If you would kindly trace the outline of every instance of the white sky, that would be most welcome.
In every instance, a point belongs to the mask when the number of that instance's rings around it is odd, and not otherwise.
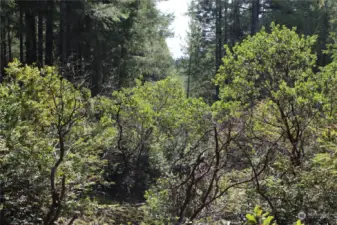
[[[171,53],[174,59],[183,56],[183,53],[182,48],[184,44],[188,28],[188,24],[189,20],[187,15],[183,15],[187,13],[190,0],[167,0],[162,2],[158,3],[158,7],[162,12],[166,12],[173,13],[175,17],[170,28],[174,33],[174,37],[170,38],[166,40]]]

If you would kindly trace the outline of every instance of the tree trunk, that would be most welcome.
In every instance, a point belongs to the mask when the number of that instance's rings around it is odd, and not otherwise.
[[[252,7],[251,24],[251,35],[253,35],[257,32],[259,20],[260,4],[260,0],[252,0]]]
[[[232,7],[233,13],[233,20],[231,36],[231,44],[234,46],[236,42],[240,40],[242,36],[242,33],[240,21],[240,4],[239,0],[232,0],[232,4],[233,8]]]
[[[66,34],[67,28],[67,19],[66,21],[67,13],[67,9],[66,0],[61,0],[60,5],[60,44],[59,42],[60,47],[59,52],[60,50],[60,60],[62,64],[65,64],[67,59],[67,32]]]
[[[39,10],[38,17],[38,63],[41,68],[43,65],[43,13],[40,11]]]
[[[228,44],[228,35],[229,31],[228,26],[229,28],[228,21],[228,0],[224,0],[224,11],[225,9],[224,14],[224,39],[223,39],[225,44]]]
[[[71,57],[73,53],[72,51],[71,38],[72,37],[71,34],[71,28],[69,24],[69,22],[67,22],[66,29],[66,42],[65,57],[66,61],[69,57]],[[68,11],[67,14],[68,16]],[[73,58],[72,59],[73,61]]]
[[[20,11],[19,13],[20,29],[19,37],[20,41],[20,60],[23,64],[24,59],[23,54],[24,54],[23,51],[24,51],[23,48],[23,37],[24,29],[23,12],[23,8],[22,4],[23,3],[19,4]]]
[[[92,45],[93,47],[92,41],[88,39],[83,39],[83,41],[78,44],[80,44],[81,60],[81,67],[80,72],[82,75],[87,73],[91,74],[93,73],[93,69],[91,65],[92,64],[87,63],[90,61],[91,55],[91,51],[90,49]],[[91,18],[87,15],[86,15],[83,22],[82,21],[81,34],[88,32],[92,29],[92,22]]]
[[[2,65],[2,71],[5,66],[6,66],[7,62],[7,53],[6,38],[6,31],[5,26],[3,26],[1,31],[1,35],[2,51],[2,57],[1,57],[3,62]]]
[[[119,48],[120,52],[120,55],[117,60],[118,72],[118,79],[117,88],[118,90],[122,88],[125,82],[126,78],[124,68],[125,59],[124,58],[126,54],[125,53],[125,48],[123,44],[121,44]]]
[[[83,77],[84,73],[81,73],[82,61],[83,56],[82,45],[82,41],[77,41],[76,44],[73,45],[76,46],[75,61],[76,59],[76,73],[81,74]],[[77,29],[76,31],[77,37],[81,37],[81,34],[83,34],[83,21],[79,21],[77,24]]]
[[[0,43],[0,84],[2,82],[3,74],[3,62],[2,47],[2,43]],[[1,34],[0,36],[2,37]]]
[[[191,49],[189,57],[188,73],[187,87],[187,91],[186,95],[188,99],[189,98],[190,90],[190,80],[191,74],[192,54],[192,49]],[[193,47],[194,46],[190,47],[193,48]]]
[[[319,34],[320,43],[318,57],[318,65],[321,66],[325,66],[328,62],[328,55],[324,54],[322,50],[326,49],[327,40],[329,35],[329,23],[328,4],[328,0],[325,0],[324,4],[324,8],[322,25],[322,29],[320,35]]]
[[[230,30],[230,26],[228,22],[229,13],[228,12],[228,0],[225,0],[224,3],[224,25],[225,23],[224,32],[224,37],[223,39],[225,44],[228,44],[229,42]],[[229,81],[227,78],[225,81],[226,85],[227,83],[228,85]],[[226,53],[224,50],[223,53],[222,58]]]
[[[96,96],[97,95],[101,92],[102,86],[102,82],[103,76],[102,72],[101,55],[102,54],[101,47],[102,44],[97,40],[95,49],[94,62],[94,66],[93,64],[94,70],[94,71],[92,79],[92,96]]]
[[[35,17],[32,12],[31,9],[28,9],[25,14],[25,18],[26,34],[26,62],[27,64],[31,64],[37,61],[36,54],[36,28]]]
[[[54,11],[54,4],[53,0],[48,0],[47,5],[48,3],[47,9],[48,7],[47,13],[48,11],[46,18],[46,31],[45,52],[45,64],[50,66],[51,65],[53,64],[53,58],[52,54],[53,50],[53,27],[54,19],[53,15]]]
[[[0,30],[1,42],[1,49],[0,54],[1,52],[1,56],[0,63],[1,61],[0,70],[1,75],[0,78],[0,82],[1,82],[3,78],[4,70],[6,59],[6,51],[5,34],[5,28],[3,27],[2,26]]]
[[[8,25],[7,29],[8,27],[7,35],[8,51],[8,62],[12,61],[12,53],[11,42],[12,40],[11,41],[10,29],[11,31],[10,27],[10,23],[11,23],[8,17]]]
[[[102,55],[102,44],[100,40],[98,39],[95,40],[97,41],[93,42],[93,43],[95,47],[94,50],[94,60],[92,64],[93,71],[91,79],[91,90],[92,96],[94,96],[98,95],[101,91],[103,75],[102,72],[102,63],[101,59]],[[94,24],[94,29],[96,29],[96,24]]]
[[[222,9],[221,0],[216,0],[216,66],[216,73],[217,73],[220,67],[222,55],[222,14]],[[216,92],[215,95],[214,100],[219,100],[219,87],[217,84],[216,88]]]

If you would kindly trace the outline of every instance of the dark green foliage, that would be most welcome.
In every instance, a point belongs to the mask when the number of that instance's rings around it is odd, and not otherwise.
[[[231,1],[225,0],[192,0],[189,11],[191,19],[189,35],[186,48],[186,56],[178,61],[184,62],[179,64],[180,71],[186,79],[188,90],[190,96],[200,96],[209,101],[214,100],[214,96],[218,95],[217,90],[209,81],[215,77],[221,63],[221,58],[228,53],[223,47],[224,43],[231,48],[238,42],[249,35],[253,35],[260,30],[262,26],[266,26],[268,31],[271,22],[278,24],[287,26],[289,28],[296,27],[299,34],[310,35],[318,35],[317,42],[312,47],[317,53],[316,66],[326,66],[331,60],[331,56],[323,53],[327,45],[333,41],[329,37],[329,33],[335,31],[336,21],[336,1],[296,0],[235,0]]]
[[[212,224],[225,224],[229,221],[239,224],[290,225],[335,223],[334,214],[337,210],[337,119],[337,62],[336,35],[328,33],[335,28],[336,2],[326,0],[305,2],[297,0],[192,0],[189,12],[191,19],[186,56],[176,61],[178,76],[173,75],[172,61],[165,42],[171,17],[163,15],[156,9],[155,0],[110,0],[84,1],[47,0],[43,1],[1,1],[1,70],[0,97],[0,224],[133,224],[150,225],[207,223]],[[299,211],[307,217],[297,222]],[[19,57],[26,65],[21,64],[13,57]],[[178,79],[184,77],[185,85]]]
[[[27,1],[1,1],[1,41],[2,56],[1,71],[15,56],[28,65],[35,63],[40,66],[58,64],[60,72],[67,79],[74,82],[84,81],[91,90],[93,95],[104,94],[134,84],[134,79],[142,75],[147,80],[157,80],[169,75],[172,71],[173,63],[164,39],[169,35],[168,28],[170,18],[162,14],[156,9],[154,0],[138,1],[134,0],[100,1],[67,1],[61,0]]]

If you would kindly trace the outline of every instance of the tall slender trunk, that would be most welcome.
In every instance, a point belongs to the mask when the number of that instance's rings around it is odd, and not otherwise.
[[[85,39],[84,38],[83,42],[78,43],[80,44],[81,58],[81,68],[80,70],[81,74],[84,74],[89,71],[91,74],[93,69],[91,65],[90,67],[87,62],[88,62],[91,56],[91,52],[90,49],[92,45],[91,40]],[[82,21],[81,33],[83,33],[87,32],[92,29],[92,22],[91,18],[87,15],[88,16],[85,16],[83,23]]]
[[[190,92],[190,84],[191,74],[191,70],[192,64],[191,66],[192,62],[192,49],[190,52],[189,58],[188,73],[187,88],[187,94],[186,92],[187,98],[189,98]],[[190,47],[193,48],[193,47],[194,46]]]
[[[222,9],[221,0],[216,0],[216,66],[216,73],[217,73],[220,67],[222,55],[222,14]],[[217,84],[216,88],[216,92],[215,95],[214,100],[218,100],[219,98],[219,87]]]
[[[54,14],[53,16],[54,8],[54,1],[52,0],[48,0],[47,5],[48,3],[47,10],[46,23],[46,31],[45,52],[45,64],[48,65],[52,65],[53,63],[53,54],[52,56],[53,48],[53,32]]]
[[[26,34],[26,62],[27,64],[31,64],[37,61],[36,54],[36,24],[35,17],[32,12],[31,9],[28,9],[25,14],[25,18]]]
[[[1,56],[0,63],[1,61],[0,70],[0,82],[2,81],[4,72],[4,69],[6,61],[6,50],[5,33],[5,28],[3,27],[2,26],[0,30],[1,42],[1,50],[0,52]]]
[[[122,44],[121,43],[120,50],[120,55],[117,60],[118,72],[118,79],[117,88],[118,90],[122,88],[124,84],[126,78],[125,76],[124,65],[125,49],[124,45]]]
[[[96,96],[97,95],[101,92],[102,88],[102,81],[103,77],[102,70],[101,58],[102,50],[102,45],[99,40],[97,40],[95,48],[94,63],[93,68],[94,66],[94,71],[92,79],[92,96]]]
[[[75,45],[76,47],[75,55],[76,65],[76,72],[80,74],[81,74],[82,54],[83,56],[82,47],[82,41],[77,41]],[[81,37],[81,35],[83,32],[83,21],[79,21],[76,26],[77,28],[76,33],[78,36],[76,37]]]
[[[228,35],[229,31],[228,26],[229,28],[228,21],[228,0],[224,0],[224,36],[223,41],[224,39],[224,44],[228,44]]]
[[[66,0],[61,0],[60,5],[60,44],[59,42],[60,47],[59,52],[60,50],[60,60],[62,64],[66,63],[67,57],[67,31],[67,18],[66,20],[67,14],[67,9]]]
[[[65,58],[67,59],[72,56],[73,52],[71,46],[72,48],[71,41],[71,28],[69,24],[69,21],[67,21],[66,28],[66,41]],[[67,14],[68,16],[68,11]]]
[[[251,20],[251,35],[253,35],[257,32],[259,20],[260,6],[260,0],[252,0],[252,9],[251,13],[252,11]]]
[[[2,47],[3,47],[1,41],[0,43],[0,83],[2,82],[3,74],[3,62]],[[1,30],[0,32],[0,36],[2,39]]]
[[[3,62],[2,67],[4,68],[6,66],[7,62],[7,51],[6,36],[6,30],[5,26],[3,26],[1,31],[1,35],[2,51],[2,60]]]
[[[102,69],[102,59],[101,61],[102,55],[102,44],[100,40],[99,39],[95,39],[97,40],[94,43],[95,47],[94,52],[94,60],[92,65],[94,70],[91,79],[91,88],[92,96],[95,96],[101,93],[102,87],[103,74]],[[94,29],[96,29],[96,24],[94,24]]]
[[[324,4],[324,8],[322,26],[322,30],[320,36],[320,47],[318,57],[318,64],[321,66],[325,66],[328,62],[328,55],[324,54],[323,51],[326,47],[328,37],[329,33],[329,21],[328,4],[328,0],[325,0]]]
[[[225,23],[224,30],[224,37],[223,39],[225,44],[229,44],[230,30],[230,26],[228,22],[229,13],[228,12],[228,0],[224,0],[224,25]],[[228,78],[226,81],[225,79],[225,83],[228,84],[229,82]],[[226,53],[224,50],[223,53],[222,58]]]
[[[242,33],[240,21],[240,4],[239,0],[232,0],[232,4],[233,8],[232,7],[233,15],[233,21],[231,35],[231,39],[232,45],[236,45],[234,44],[241,39],[242,35]]]
[[[20,61],[23,62],[24,60],[23,54],[24,56],[23,50],[24,52],[23,47],[23,37],[24,29],[23,12],[23,7],[21,2],[19,5],[19,10],[20,10],[19,14],[20,30],[19,34],[20,44]]]
[[[12,47],[11,43],[12,39],[11,41],[10,29],[11,31],[10,26],[10,22],[11,24],[9,17],[8,19],[8,24],[7,29],[8,27],[7,35],[8,51],[8,62],[12,61],[12,50],[11,45]]]
[[[38,63],[41,68],[43,65],[43,13],[40,11],[39,10],[38,17]]]

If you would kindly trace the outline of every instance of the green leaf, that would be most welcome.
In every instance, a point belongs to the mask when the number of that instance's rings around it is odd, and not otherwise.
[[[257,223],[257,221],[254,215],[251,214],[247,214],[246,217],[248,221],[248,222],[253,223]]]

